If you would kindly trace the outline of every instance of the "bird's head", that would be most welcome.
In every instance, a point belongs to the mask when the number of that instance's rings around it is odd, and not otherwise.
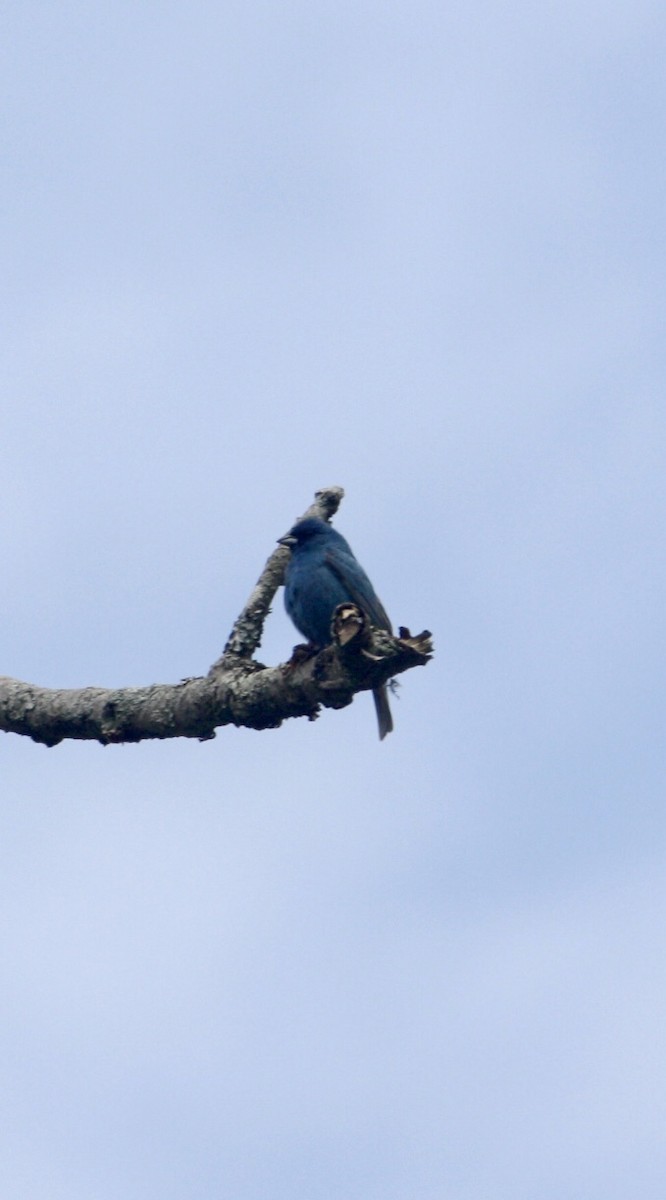
[[[308,517],[296,522],[287,534],[277,540],[279,544],[287,546],[291,549],[304,544],[317,537],[328,536],[334,532],[328,523],[316,517]]]

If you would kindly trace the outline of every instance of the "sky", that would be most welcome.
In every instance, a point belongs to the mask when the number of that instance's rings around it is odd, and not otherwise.
[[[666,1172],[666,864],[665,643],[664,168],[666,17],[650,0],[531,4],[398,2],[50,3],[6,3],[1,19],[2,197],[2,674],[53,687],[166,683],[208,671],[275,543],[324,485],[345,487],[337,520],[396,624],[434,632],[436,659],[401,676],[393,735],[379,744],[371,698],[263,733],[224,728],[215,740],[111,747],[69,742],[50,750],[9,734],[0,743],[0,1190],[13,1200],[553,1200],[663,1200]],[[267,665],[287,660],[297,638],[277,596],[258,656]]]

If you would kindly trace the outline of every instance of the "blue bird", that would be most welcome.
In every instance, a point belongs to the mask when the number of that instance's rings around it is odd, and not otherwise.
[[[367,576],[344,537],[320,518],[308,517],[297,522],[279,542],[292,550],[285,578],[285,606],[288,614],[300,633],[318,647],[331,643],[331,623],[334,610],[340,603],[351,602],[358,606],[373,626],[392,632],[391,623]],[[380,740],[393,729],[386,684],[372,690],[377,714]]]

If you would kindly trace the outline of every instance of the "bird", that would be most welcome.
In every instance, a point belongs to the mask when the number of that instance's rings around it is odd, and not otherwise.
[[[331,623],[334,610],[340,603],[351,602],[358,606],[372,626],[392,632],[391,622],[367,575],[355,557],[346,539],[327,522],[317,517],[306,517],[296,522],[286,535],[277,541],[291,549],[291,556],[286,570],[284,599],[287,612],[298,631],[312,643],[322,648],[331,642]],[[388,700],[387,684],[372,689],[381,740],[394,728]]]

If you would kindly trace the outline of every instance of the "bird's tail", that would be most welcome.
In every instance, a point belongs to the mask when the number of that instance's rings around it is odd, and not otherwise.
[[[379,736],[382,740],[387,734],[393,730],[393,721],[388,699],[387,685],[384,685],[373,690],[373,696],[376,709],[379,731]]]

